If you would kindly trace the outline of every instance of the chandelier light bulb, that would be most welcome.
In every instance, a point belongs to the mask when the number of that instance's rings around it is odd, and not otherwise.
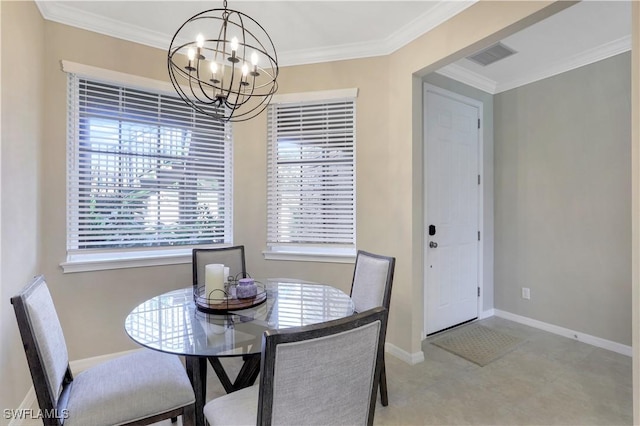
[[[263,112],[269,104],[278,87],[277,81],[279,70],[276,50],[270,37],[261,24],[242,12],[227,8],[227,0],[223,0],[223,8],[209,9],[196,14],[183,23],[174,34],[167,53],[167,61],[170,80],[179,97],[194,110],[222,122],[236,122],[248,120]],[[188,58],[188,64],[184,64],[185,54]],[[181,40],[192,40],[185,44]],[[210,38],[206,34],[213,34]]]
[[[261,74],[258,72],[258,66],[257,66],[259,59],[258,55],[255,51],[251,53],[252,70],[250,73],[253,77],[257,77]]]
[[[209,81],[214,84],[220,83],[220,81],[217,77],[218,65],[215,61],[211,61],[210,65],[210,69],[212,74],[211,78]]]
[[[241,69],[242,71],[242,76],[240,84],[241,87],[245,87],[250,85],[250,84],[247,80],[247,76],[249,72],[249,68],[247,63],[245,62],[244,62]]]
[[[239,62],[239,60],[237,57],[237,52],[239,45],[237,37],[233,37],[230,43],[231,51],[231,55],[227,60],[234,64]]]
[[[189,48],[187,51],[188,63],[185,69],[190,73],[194,71],[196,71],[196,69],[192,64],[195,58],[195,51],[193,48]]]
[[[204,60],[205,58],[203,54],[202,53],[202,49],[204,45],[204,36],[200,33],[199,33],[196,38],[197,52],[197,59],[200,60]]]

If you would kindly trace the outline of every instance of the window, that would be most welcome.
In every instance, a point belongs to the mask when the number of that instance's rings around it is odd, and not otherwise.
[[[319,260],[325,261],[353,262],[355,252],[355,90],[312,93],[309,100],[292,100],[289,94],[273,101],[268,110],[268,233],[267,250],[264,254],[267,259]]]
[[[69,74],[68,134],[67,262],[135,256],[151,257],[190,251],[191,246],[230,244],[232,234],[231,135],[229,126],[196,113],[177,97],[161,91],[142,89]]]

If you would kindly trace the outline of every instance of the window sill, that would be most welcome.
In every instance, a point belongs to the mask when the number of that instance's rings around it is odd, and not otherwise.
[[[191,263],[192,259],[192,249],[179,249],[177,250],[149,251],[123,252],[117,252],[102,254],[76,254],[67,256],[67,261],[60,264],[64,273],[71,273],[142,267],[170,265]]]
[[[264,260],[296,261],[316,262],[337,263],[355,263],[356,255],[356,251],[339,253],[329,251],[323,252],[312,252],[296,251],[292,250],[288,251],[284,250],[267,250],[263,251]]]

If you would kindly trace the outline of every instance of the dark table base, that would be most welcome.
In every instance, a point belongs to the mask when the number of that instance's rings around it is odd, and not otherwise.
[[[206,400],[207,360],[208,359],[226,392],[230,393],[253,385],[260,371],[260,354],[243,355],[244,362],[242,367],[233,383],[231,382],[218,357],[210,357],[186,356],[185,361],[187,373],[191,381],[195,394],[195,422],[196,426],[205,426],[205,420],[203,411]]]

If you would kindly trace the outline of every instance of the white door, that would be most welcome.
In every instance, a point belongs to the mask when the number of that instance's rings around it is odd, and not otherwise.
[[[480,146],[479,129],[480,105],[476,102],[425,84],[424,95],[425,191],[425,332],[431,334],[478,317],[479,283],[479,183],[479,150]]]

